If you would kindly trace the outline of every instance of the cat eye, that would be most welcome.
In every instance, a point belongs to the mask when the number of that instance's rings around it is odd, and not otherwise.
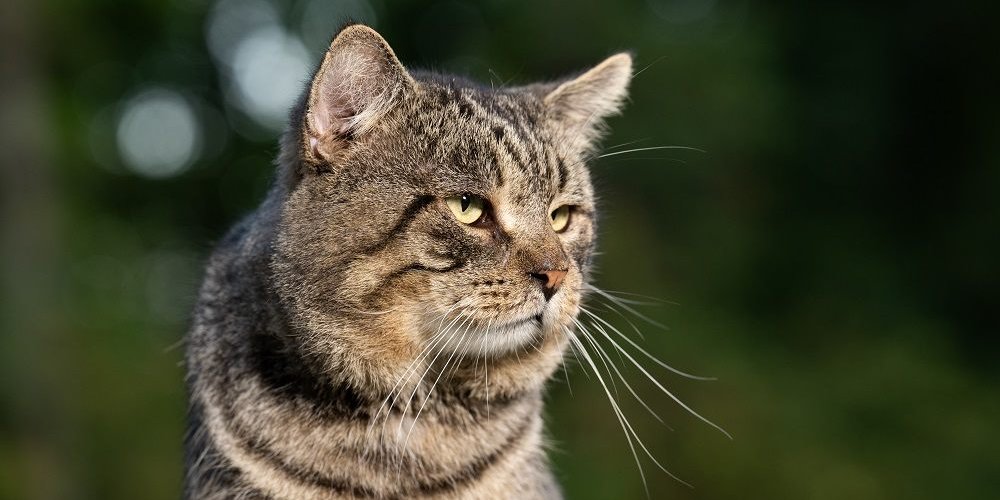
[[[550,222],[554,231],[559,232],[563,231],[568,225],[570,217],[570,205],[564,205],[557,208],[550,213]]]
[[[446,203],[453,214],[459,221],[465,224],[473,224],[480,220],[485,212],[486,204],[485,200],[481,197],[469,194],[462,194],[464,195],[452,196],[445,199]]]

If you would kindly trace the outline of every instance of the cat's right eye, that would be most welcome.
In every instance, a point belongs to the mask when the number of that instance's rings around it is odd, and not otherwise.
[[[470,194],[464,194],[446,198],[446,203],[453,214],[459,221],[465,224],[473,224],[482,219],[485,212],[486,204],[485,200],[478,196]]]
[[[569,223],[571,208],[569,205],[562,205],[550,213],[550,223],[554,231],[559,232],[564,231]]]

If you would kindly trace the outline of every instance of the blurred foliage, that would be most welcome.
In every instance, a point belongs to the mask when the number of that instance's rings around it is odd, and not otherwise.
[[[605,158],[593,166],[603,205],[599,286],[677,301],[642,310],[671,329],[644,328],[646,347],[678,368],[718,377],[717,382],[697,382],[654,371],[682,399],[735,435],[731,442],[646,384],[633,384],[674,430],[657,423],[623,392],[620,403],[652,453],[694,490],[642,462],[651,498],[987,499],[1000,492],[1000,381],[997,332],[1000,240],[1000,143],[996,7],[986,2],[915,2],[901,5],[785,2],[762,5],[737,0],[645,0],[553,2],[356,1],[316,2],[271,2],[285,28],[318,60],[325,42],[348,14],[375,24],[407,65],[465,72],[482,80],[525,82],[579,70],[617,49],[633,49],[640,69],[625,116],[613,119],[607,146],[691,145],[708,151],[645,151]],[[234,103],[231,86],[205,40],[214,3],[208,0],[8,0],[2,14],[4,122],[2,335],[0,349],[0,499],[165,499],[179,496],[185,399],[179,343],[198,284],[201,262],[229,224],[258,203],[271,177],[275,132],[252,121]],[[646,498],[636,465],[599,384],[574,366],[567,381],[555,379],[547,411],[555,464],[569,498]],[[129,100],[150,88],[169,89],[194,106],[200,150],[178,175],[149,177],[130,169],[116,147],[116,128]]]

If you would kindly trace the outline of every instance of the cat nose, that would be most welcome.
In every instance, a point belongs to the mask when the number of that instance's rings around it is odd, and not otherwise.
[[[534,278],[542,285],[544,297],[548,300],[554,295],[561,285],[569,270],[564,269],[558,270],[551,270],[545,269],[529,273]]]

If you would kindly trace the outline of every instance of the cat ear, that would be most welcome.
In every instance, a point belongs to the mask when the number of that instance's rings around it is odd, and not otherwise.
[[[308,151],[319,158],[328,158],[330,154],[346,144],[348,140],[365,133],[377,120],[398,103],[403,94],[413,89],[415,84],[388,44],[378,33],[368,26],[356,24],[343,28],[333,40],[318,71],[311,82],[306,109],[304,133]]]
[[[619,111],[627,95],[627,91],[632,75],[632,56],[627,53],[620,53],[610,57],[578,77],[560,84],[545,96],[544,100],[550,119],[571,147],[583,150],[593,147],[593,143],[600,137],[603,127],[603,120]]]

